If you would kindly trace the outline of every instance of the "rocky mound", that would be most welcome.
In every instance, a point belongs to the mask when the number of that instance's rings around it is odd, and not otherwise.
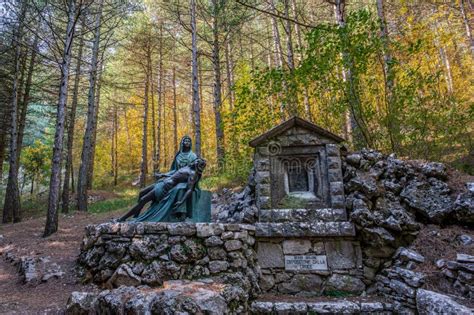
[[[416,237],[420,228],[420,223],[432,223],[445,225],[453,223],[468,224],[472,226],[474,217],[474,204],[473,200],[474,192],[466,190],[456,195],[448,184],[448,172],[446,167],[443,163],[427,162],[405,161],[398,159],[393,155],[387,156],[373,150],[363,150],[344,157],[343,168],[344,183],[346,196],[346,205],[351,220],[355,223],[359,238],[364,246],[366,257],[373,257],[376,261],[367,261],[371,268],[376,268],[379,264],[378,258],[390,258],[399,247],[409,245]]]

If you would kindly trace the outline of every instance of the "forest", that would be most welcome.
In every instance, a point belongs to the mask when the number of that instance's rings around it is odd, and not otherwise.
[[[252,166],[252,150],[249,141],[273,126],[294,116],[299,116],[343,137],[349,151],[366,147],[412,159],[440,161],[469,174],[474,175],[474,41],[473,37],[474,3],[470,0],[437,1],[337,0],[57,0],[0,0],[0,192],[3,224],[16,223],[31,217],[46,218],[43,236],[54,234],[58,229],[60,215],[78,211],[99,212],[128,207],[135,199],[137,189],[153,182],[153,173],[168,170],[184,134],[193,138],[193,151],[207,160],[208,167],[201,186],[212,189],[238,185],[245,181]],[[113,196],[96,203],[89,202],[104,195]]]

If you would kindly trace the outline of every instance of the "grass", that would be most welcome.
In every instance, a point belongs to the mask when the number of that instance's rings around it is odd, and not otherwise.
[[[136,202],[138,194],[137,189],[127,188],[121,189],[113,192],[121,196],[116,198],[99,201],[94,203],[90,204],[88,209],[90,213],[95,213],[95,214],[108,212],[117,210],[127,208],[131,206]]]
[[[125,197],[117,198],[106,200],[96,202],[89,205],[89,212],[92,213],[96,214],[108,212],[126,208],[131,207],[135,202],[136,204],[137,197],[135,196],[131,197],[127,196]]]
[[[117,198],[107,199],[88,204],[88,212],[94,214],[98,214],[129,208],[136,202],[138,194],[137,188],[119,188],[113,191],[119,196]],[[21,202],[22,219],[42,217],[46,215],[47,207],[48,205],[47,194],[36,195],[32,196],[28,194],[23,194]],[[74,205],[70,204],[70,211],[74,212]]]

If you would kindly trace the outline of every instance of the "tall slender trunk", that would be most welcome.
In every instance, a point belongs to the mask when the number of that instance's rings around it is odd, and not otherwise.
[[[159,67],[158,76],[159,74],[158,81],[158,109],[157,132],[157,136],[156,157],[158,171],[160,169],[161,159],[161,140],[162,130],[161,132],[162,124],[162,120],[163,98],[163,72],[164,74],[163,67],[163,26],[161,23],[160,28],[159,51]]]
[[[303,101],[306,117],[311,121],[313,121],[309,99],[309,95],[308,86],[305,84],[303,88]],[[302,37],[300,27],[298,24],[295,24],[295,30],[297,41],[297,50],[299,51],[298,56],[299,54],[299,61],[303,60],[303,55],[302,51],[303,47]],[[290,0],[291,2],[292,9],[295,19],[298,21],[296,0]]]
[[[56,232],[58,228],[58,208],[60,185],[61,162],[62,158],[64,129],[66,112],[66,106],[68,86],[72,49],[75,29],[75,26],[80,10],[76,10],[76,4],[75,0],[68,0],[68,22],[66,30],[66,35],[61,67],[61,75],[59,97],[57,112],[55,133],[53,151],[49,192],[47,217],[45,226],[44,237],[48,236]]]
[[[114,149],[115,147],[114,154],[114,186],[117,186],[118,178],[118,128],[119,124],[116,104],[114,104],[114,140],[115,144]]]
[[[460,8],[463,19],[464,25],[465,25],[467,41],[468,41],[470,47],[471,53],[472,54],[474,55],[474,37],[473,39],[470,23],[469,18],[467,14],[466,13],[464,5],[465,0],[460,0]],[[470,5],[472,5],[469,0],[468,1]]]
[[[274,56],[274,62],[276,66],[277,67],[281,68],[283,65],[283,58],[281,42],[279,29],[278,28],[278,23],[276,17],[272,15],[271,20],[273,36],[275,49]],[[276,11],[273,0],[270,0],[271,8],[272,12]]]
[[[343,64],[342,77],[347,86],[346,92],[349,105],[349,109],[346,112],[346,132],[349,141],[355,148],[365,145],[370,145],[369,138],[363,127],[362,115],[360,115],[360,102],[355,80],[354,80],[352,68],[352,59],[345,50],[342,53]],[[335,0],[334,7],[337,24],[342,28],[346,26],[345,15],[345,10],[346,0]]]
[[[22,5],[19,20],[19,25],[16,31],[14,43],[15,45],[15,69],[13,81],[12,99],[10,117],[10,140],[9,145],[10,149],[9,156],[9,175],[6,188],[2,222],[5,223],[15,222],[21,221],[20,206],[20,200],[18,182],[18,149],[17,145],[18,131],[18,109],[19,85],[20,66],[21,43],[23,35],[24,21],[26,13],[26,1],[24,1]]]
[[[176,76],[176,68],[177,67],[173,66],[172,73],[173,97],[173,126],[174,124],[173,131],[173,141],[174,151],[177,152],[178,150],[178,130],[177,109],[177,97]]]
[[[272,29],[275,49],[274,54],[274,62],[277,68],[283,68],[283,62],[284,58],[283,53],[283,49],[281,43],[281,39],[279,30],[278,25],[278,21],[274,15],[272,15],[271,18]],[[286,118],[286,104],[282,99],[280,102],[280,117],[282,121]],[[276,13],[276,9],[275,7],[274,0],[270,0],[270,8],[273,13]],[[285,82],[283,82],[283,90],[287,92],[287,87]],[[283,97],[281,94],[277,97],[281,98]]]
[[[198,70],[198,61],[197,38],[196,11],[196,0],[191,0],[191,19],[192,41],[192,72],[193,94],[193,109],[194,127],[194,131],[195,151],[198,156],[201,156],[201,108],[199,91]]]
[[[152,66],[150,66],[150,81],[151,103],[151,109],[152,143],[152,163],[153,173],[155,173],[159,171],[159,167],[157,161],[157,136],[156,138],[157,131],[155,127],[156,125],[156,116],[155,93],[155,88],[153,76]]]
[[[23,144],[24,132],[26,123],[26,119],[28,107],[30,99],[30,94],[33,74],[34,72],[37,53],[37,46],[39,41],[39,37],[35,36],[31,52],[30,60],[27,73],[24,92],[19,115],[18,136],[17,142],[18,152],[18,167],[20,159]]]
[[[233,74],[233,70],[234,66],[232,52],[231,41],[229,37],[226,42],[225,48],[226,70],[226,77],[229,102],[229,106],[231,111],[233,110],[234,106],[234,94],[232,88],[234,83]]]
[[[92,156],[91,155],[93,137],[96,100],[95,96],[97,84],[97,76],[98,58],[100,42],[100,30],[102,11],[104,0],[100,0],[98,11],[96,14],[94,40],[92,50],[91,66],[89,78],[88,107],[86,129],[83,142],[80,167],[78,176],[77,193],[77,205],[79,211],[87,211],[87,206],[88,197],[87,186],[89,170],[91,163]]]
[[[79,88],[81,73],[82,59],[84,43],[85,19],[83,16],[81,26],[81,33],[78,52],[76,60],[75,77],[74,81],[73,92],[69,117],[67,135],[67,141],[66,158],[65,171],[62,196],[62,213],[69,213],[70,187],[74,190],[73,156],[73,149],[75,126],[75,119],[79,96]],[[70,183],[72,179],[72,184]]]
[[[100,105],[101,86],[102,80],[102,66],[98,66],[98,74],[96,92],[94,112],[93,128],[90,153],[90,158],[87,177],[87,188],[88,190],[92,189],[93,181],[93,177],[95,162],[95,154],[97,134],[98,121],[98,117]]]
[[[293,46],[292,35],[291,23],[289,20],[290,16],[289,11],[289,0],[284,0],[284,15],[286,19],[284,25],[284,29],[286,34],[287,50],[287,56],[288,68],[292,71],[293,71],[295,67],[294,58]]]
[[[162,126],[163,146],[163,163],[167,168],[168,166],[168,152],[168,148],[167,123],[166,125],[167,119],[167,113],[166,111],[167,107],[166,102],[166,91],[167,93],[166,86],[166,80],[164,80],[163,85],[163,109],[162,118],[163,122],[161,126]]]
[[[145,81],[144,99],[143,120],[142,151],[140,173],[140,182],[139,180],[140,187],[145,187],[146,183],[146,179],[148,171],[148,118],[149,96],[150,74],[150,59],[151,57],[150,52],[150,48],[148,45],[147,58],[147,65]]]
[[[390,50],[390,41],[386,22],[384,4],[384,0],[377,0],[377,11],[380,22],[380,34],[383,44],[383,62],[385,82],[385,100],[387,111],[387,127],[392,149],[393,152],[399,152],[399,144],[398,137],[399,139],[398,114],[397,109],[394,103],[394,97],[393,93],[394,85],[394,74],[392,64],[392,58]]]
[[[222,126],[221,110],[222,98],[221,77],[220,54],[219,31],[219,19],[220,11],[219,6],[217,0],[212,0],[213,6],[213,38],[212,59],[214,74],[214,87],[213,91],[214,101],[215,128],[216,138],[216,154],[218,166],[220,166],[222,162],[223,164],[225,151],[224,150],[224,132]]]
[[[454,92],[453,81],[451,66],[449,59],[446,52],[446,49],[442,44],[439,48],[439,53],[442,61],[445,68],[445,76],[447,87],[448,92],[451,94]]]

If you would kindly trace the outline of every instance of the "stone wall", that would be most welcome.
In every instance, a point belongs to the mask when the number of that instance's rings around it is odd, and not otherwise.
[[[150,223],[108,223],[87,227],[78,261],[84,272],[84,277],[104,287],[133,286],[145,285],[152,286],[160,286],[166,280],[211,278],[224,283],[230,283],[240,290],[244,291],[248,296],[252,296],[259,291],[258,285],[259,271],[256,263],[256,254],[253,248],[255,241],[255,227],[250,225],[236,224],[201,223],[194,224],[188,223]]]
[[[257,252],[258,262],[262,272],[260,284],[261,289],[266,292],[304,296],[332,295],[343,294],[359,294],[365,290],[365,286],[363,282],[362,255],[359,243],[348,239],[309,238],[281,239],[275,238],[258,240]],[[288,270],[293,268],[285,268],[285,257],[293,256],[297,257],[306,256],[325,256],[327,266],[326,270]]]

